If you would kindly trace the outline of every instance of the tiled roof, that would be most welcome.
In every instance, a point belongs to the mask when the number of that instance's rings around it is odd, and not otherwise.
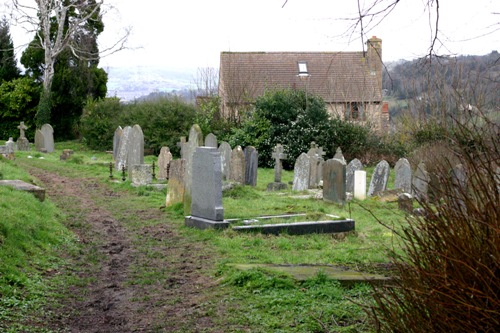
[[[370,72],[362,52],[222,52],[220,62],[220,82],[222,90],[228,90],[229,83],[245,86],[249,97],[254,98],[263,94],[266,89],[282,88],[303,89],[321,96],[327,102],[369,102],[382,100],[381,83],[380,77],[383,73]],[[306,62],[309,76],[305,77],[298,76],[298,62]]]

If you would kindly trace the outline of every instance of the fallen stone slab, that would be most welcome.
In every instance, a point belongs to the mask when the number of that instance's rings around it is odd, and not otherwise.
[[[266,234],[273,234],[277,235],[281,233],[286,233],[290,235],[301,235],[315,233],[341,233],[355,230],[355,221],[351,219],[346,219],[344,220],[330,220],[320,221],[298,222],[290,223],[268,224],[255,225],[235,226],[231,228],[236,231],[254,231]]]
[[[8,186],[12,187],[17,190],[20,190],[29,192],[33,194],[39,201],[43,202],[45,198],[45,189],[41,187],[19,180],[0,180],[0,186]]]
[[[378,274],[375,274],[351,270],[344,267],[328,265],[286,265],[264,264],[227,264],[241,270],[248,270],[257,268],[266,270],[277,273],[283,273],[291,276],[298,281],[303,281],[317,276],[320,271],[326,274],[329,278],[337,280],[343,286],[350,287],[357,283],[365,283],[378,286],[387,284],[393,280],[389,277]]]

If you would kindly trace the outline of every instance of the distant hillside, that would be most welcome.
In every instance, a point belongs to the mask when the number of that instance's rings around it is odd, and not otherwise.
[[[182,71],[169,69],[155,66],[142,66],[140,67],[107,67],[103,69],[108,73],[108,96],[114,96],[119,97],[123,102],[131,101],[150,94],[164,93],[181,92],[181,95],[186,95],[188,91],[195,89],[194,80],[196,69]]]

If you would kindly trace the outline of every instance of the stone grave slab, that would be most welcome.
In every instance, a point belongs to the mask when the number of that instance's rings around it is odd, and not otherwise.
[[[0,180],[0,186],[7,186],[12,187],[17,190],[25,191],[33,194],[39,201],[43,202],[45,199],[45,190],[44,188],[33,185],[20,180]]]
[[[245,155],[241,147],[242,146],[236,146],[231,153],[230,174],[229,180],[241,184],[245,184],[245,176],[246,168]]]
[[[368,191],[368,196],[372,196],[376,195],[381,192],[385,191],[389,177],[390,167],[387,161],[383,160],[376,165],[374,170]]]
[[[131,166],[130,171],[130,177],[132,184],[132,185],[139,186],[147,185],[151,183],[152,181],[152,165],[146,164],[136,164]]]
[[[308,189],[309,187],[310,171],[311,167],[310,156],[303,152],[297,159],[294,166],[294,178],[292,188],[292,190],[299,191],[303,191]]]
[[[251,146],[247,146],[244,150],[245,158],[245,185],[249,185],[255,187],[257,183],[258,169],[258,153],[255,147]]]
[[[159,180],[163,180],[168,179],[168,171],[170,163],[171,162],[173,158],[169,148],[165,146],[161,148],[158,158],[158,178]]]
[[[130,135],[129,142],[129,147],[127,155],[127,168],[130,173],[132,168],[135,165],[139,165],[144,163],[144,137],[142,129],[139,125],[135,124],[132,128]]]
[[[44,147],[47,151],[49,153],[54,152],[55,149],[54,144],[54,137],[53,135],[54,131],[51,125],[49,124],[43,124],[40,130],[43,134],[44,140]]]
[[[344,204],[346,200],[346,164],[344,160],[333,158],[326,161],[323,167],[323,200],[327,202],[334,203]]]
[[[170,162],[168,186],[166,197],[166,207],[170,206],[174,204],[183,202],[184,198],[184,192],[185,186],[184,182],[185,170],[185,161],[182,159],[177,159]]]

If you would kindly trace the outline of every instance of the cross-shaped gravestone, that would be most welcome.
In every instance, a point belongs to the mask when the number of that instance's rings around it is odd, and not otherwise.
[[[317,150],[318,157],[321,157],[326,155],[326,153],[327,152],[323,151],[323,147],[318,147]]]
[[[313,141],[312,141],[310,145],[311,150],[312,149],[316,149],[317,147],[316,143]]]
[[[25,138],[25,131],[28,127],[24,125],[24,122],[20,122],[20,125],[17,127],[20,131],[20,138]]]
[[[282,164],[281,160],[286,159],[288,154],[284,154],[284,148],[281,144],[277,144],[272,154],[272,158],[275,159],[275,164],[274,168],[275,174],[275,182],[279,183],[280,181],[281,183],[281,176]]]

